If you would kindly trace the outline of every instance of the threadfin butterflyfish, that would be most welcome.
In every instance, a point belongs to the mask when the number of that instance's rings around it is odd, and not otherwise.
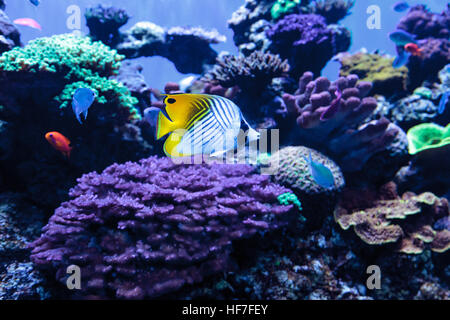
[[[243,116],[238,106],[224,97],[204,94],[181,94],[166,94],[163,101],[165,105],[163,109],[150,108],[146,112],[145,118],[151,124],[156,124],[156,140],[167,136],[163,149],[166,155],[171,158],[192,156],[201,154],[211,156],[218,156],[236,147],[240,129],[248,130],[247,137],[248,141],[253,141],[259,139],[259,133],[250,126]]]

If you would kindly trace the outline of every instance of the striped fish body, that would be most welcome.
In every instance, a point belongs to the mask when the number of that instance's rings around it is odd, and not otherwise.
[[[164,151],[168,157],[183,157],[201,154],[211,155],[223,153],[235,147],[242,121],[249,125],[243,118],[240,110],[233,102],[225,98],[219,96],[198,94],[167,94],[164,101],[166,107],[164,111],[158,113],[156,129],[157,129],[156,138],[159,139],[169,134],[164,144]],[[259,134],[254,130],[249,127],[249,137],[257,138]]]

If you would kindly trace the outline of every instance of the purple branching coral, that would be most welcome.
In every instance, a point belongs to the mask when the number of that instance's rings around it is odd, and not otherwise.
[[[305,72],[299,82],[299,87],[294,95],[284,94],[283,98],[289,118],[293,117],[297,119],[297,128],[292,130],[292,140],[293,144],[308,146],[329,155],[333,160],[337,161],[344,172],[359,171],[370,157],[376,153],[386,149],[389,144],[395,139],[400,129],[384,118],[364,124],[364,120],[371,115],[377,106],[377,100],[371,97],[366,97],[372,87],[371,83],[359,81],[357,75],[350,75],[331,82],[326,77],[320,77],[314,80],[312,72]],[[338,89],[342,95],[339,100]],[[338,103],[338,109],[334,108]]]
[[[297,78],[305,71],[310,70],[318,74],[330,59],[339,52],[346,51],[350,45],[350,34],[348,30],[339,26],[327,26],[325,18],[319,15],[311,14],[293,14],[286,16],[266,31],[268,38],[272,41],[269,50],[280,55],[284,59],[288,59],[293,77]]]
[[[31,260],[42,270],[55,273],[58,281],[65,284],[66,268],[72,264],[80,265],[82,276],[82,295],[86,297],[131,298],[153,298],[175,291],[184,285],[198,282],[209,275],[228,270],[233,264],[229,255],[232,249],[231,245],[233,240],[248,238],[256,233],[278,229],[292,223],[299,211],[291,204],[281,205],[277,197],[291,191],[270,181],[270,177],[253,173],[253,168],[246,165],[178,165],[166,158],[151,157],[136,163],[114,164],[100,174],[95,172],[86,174],[77,180],[79,184],[70,191],[71,200],[62,204],[50,219],[40,238],[33,242]]]

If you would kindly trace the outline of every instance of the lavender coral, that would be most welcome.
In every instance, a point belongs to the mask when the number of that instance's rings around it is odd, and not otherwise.
[[[350,34],[348,30],[342,27],[336,25],[332,27],[327,26],[325,18],[319,15],[311,14],[291,14],[278,21],[278,22],[266,31],[268,38],[272,41],[269,50],[280,55],[284,59],[288,59],[291,69],[291,73],[295,78],[301,75],[304,71],[310,70],[318,74],[330,59],[339,52],[346,51],[350,45]]]
[[[366,97],[373,86],[367,82],[358,82],[358,78],[355,74],[340,78],[334,82],[330,82],[326,77],[320,77],[313,81],[313,73],[305,72],[299,82],[299,87],[294,95],[284,93],[283,98],[289,118],[296,117],[297,129],[292,130],[292,143],[301,144],[323,152],[328,155],[339,164],[343,171],[357,171],[361,169],[368,159],[376,153],[386,149],[401,130],[384,118],[363,124],[363,120],[373,113],[377,106],[377,101],[371,97]],[[339,100],[337,111],[331,113],[329,117],[322,116],[330,113],[330,109]],[[336,95],[338,90],[343,94],[340,100]]]
[[[400,21],[396,29],[402,29],[412,34],[416,35],[417,39],[438,38],[448,39],[450,35],[450,5],[448,4],[446,9],[440,14],[430,12],[425,5],[418,5],[411,8],[407,14]]]
[[[166,158],[151,157],[138,163],[114,164],[100,174],[95,172],[84,175],[78,180],[79,184],[69,192],[72,200],[61,205],[44,228],[42,236],[32,244],[32,261],[42,270],[49,270],[61,282],[65,282],[65,270],[69,264],[80,265],[82,272],[82,295],[106,297],[129,298],[157,297],[174,291],[186,284],[198,282],[209,275],[226,270],[231,266],[230,254],[233,240],[248,238],[256,233],[278,229],[287,225],[299,216],[297,208],[294,204],[280,205],[278,197],[291,191],[270,182],[270,177],[255,174],[252,167],[244,165],[178,165]]]

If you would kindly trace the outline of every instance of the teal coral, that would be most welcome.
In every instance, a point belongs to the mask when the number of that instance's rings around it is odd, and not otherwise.
[[[288,192],[289,193],[284,193],[278,196],[277,198],[280,204],[284,205],[288,205],[293,204],[300,210],[302,210],[302,206],[301,203],[296,195]]]
[[[76,88],[89,87],[97,93],[97,102],[101,104],[109,103],[128,110],[130,119],[140,119],[139,111],[133,106],[139,102],[133,97],[125,86],[114,80],[109,80],[108,77],[117,74],[124,57],[100,42],[92,42],[88,37],[81,37],[71,34],[64,34],[41,38],[31,41],[23,48],[16,48],[3,54],[0,58],[0,73],[9,73],[23,72],[28,73],[47,73],[62,76],[66,85],[60,94],[54,98],[59,103],[61,109],[69,106]]]
[[[292,13],[294,8],[295,8],[300,4],[300,0],[277,0],[277,2],[272,6],[271,11],[271,15],[274,20],[278,19],[282,16],[288,13]]]

